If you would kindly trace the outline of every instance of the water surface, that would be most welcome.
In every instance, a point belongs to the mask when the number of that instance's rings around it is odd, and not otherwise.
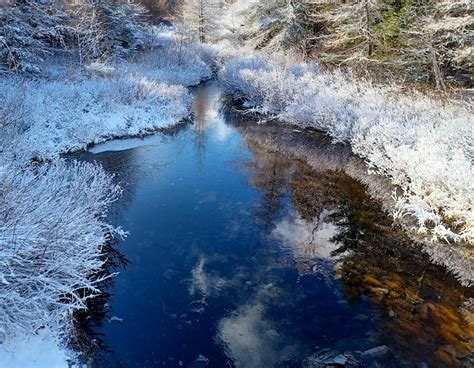
[[[321,367],[341,364],[357,367],[418,367],[469,366],[472,348],[467,341],[473,337],[470,290],[461,288],[452,277],[436,266],[394,228],[389,220],[367,194],[365,188],[346,173],[352,158],[345,148],[323,147],[324,138],[302,142],[322,151],[312,155],[312,164],[302,160],[291,150],[268,141],[270,134],[282,138],[300,134],[295,129],[251,124],[246,128],[232,120],[232,114],[219,112],[220,89],[211,83],[196,90],[195,122],[173,134],[102,145],[81,158],[100,162],[124,187],[124,195],[111,212],[111,219],[131,233],[118,247],[129,263],[114,280],[99,309],[90,363],[98,367],[290,367]]]

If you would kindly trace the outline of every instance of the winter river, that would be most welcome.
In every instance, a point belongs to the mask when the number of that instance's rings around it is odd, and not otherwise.
[[[357,180],[358,161],[342,148],[333,146],[316,133],[303,132],[271,122],[267,124],[246,124],[220,105],[221,90],[212,83],[196,88],[195,121],[171,134],[159,134],[148,138],[109,142],[79,156],[83,159],[99,161],[122,185],[125,193],[110,213],[112,220],[131,234],[117,246],[128,262],[117,269],[121,273],[108,285],[109,294],[91,306],[92,314],[83,322],[90,367],[262,367],[459,367],[472,365],[472,314],[468,313],[471,290],[463,288],[441,268],[431,265],[426,257],[399,233]],[[311,161],[300,159],[310,151]]]

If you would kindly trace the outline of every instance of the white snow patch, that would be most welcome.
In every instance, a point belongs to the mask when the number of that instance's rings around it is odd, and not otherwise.
[[[42,329],[37,334],[25,339],[17,338],[4,344],[0,345],[0,364],[2,368],[68,368],[68,352],[62,348],[51,332],[46,329]]]
[[[151,146],[156,145],[162,142],[163,138],[161,135],[157,134],[142,138],[138,138],[118,139],[109,141],[90,147],[88,151],[94,154],[98,154],[104,152],[119,151],[123,151],[139,147],[146,146]]]

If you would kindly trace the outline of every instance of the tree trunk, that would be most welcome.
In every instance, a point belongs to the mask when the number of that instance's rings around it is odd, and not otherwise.
[[[365,5],[366,25],[366,30],[368,41],[368,56],[369,58],[372,57],[373,49],[372,41],[371,39],[370,20],[370,10],[368,0],[366,0]]]
[[[432,44],[431,40],[428,40],[428,44],[430,52],[430,56],[432,64],[433,72],[436,82],[436,86],[437,90],[444,91],[446,90],[443,75],[439,66],[438,60],[437,59],[436,52]]]
[[[206,42],[205,41],[205,28],[204,9],[204,0],[200,0],[199,5],[199,41],[202,43]]]

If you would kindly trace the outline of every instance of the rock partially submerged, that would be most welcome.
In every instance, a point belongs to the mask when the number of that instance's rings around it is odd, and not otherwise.
[[[354,353],[347,351],[343,353],[339,353],[328,349],[324,349],[306,359],[302,365],[306,368],[340,368],[342,367],[353,368],[362,367],[361,363]]]
[[[341,354],[337,356],[333,359],[333,362],[338,365],[345,366],[345,365],[348,360],[348,358]]]
[[[202,368],[207,367],[209,363],[209,359],[203,355],[201,354],[199,354],[198,358],[197,358],[192,362],[188,365],[188,368]]]
[[[379,358],[383,356],[388,353],[390,349],[385,345],[381,345],[367,350],[362,353],[361,356],[363,358],[368,358],[370,359]]]

